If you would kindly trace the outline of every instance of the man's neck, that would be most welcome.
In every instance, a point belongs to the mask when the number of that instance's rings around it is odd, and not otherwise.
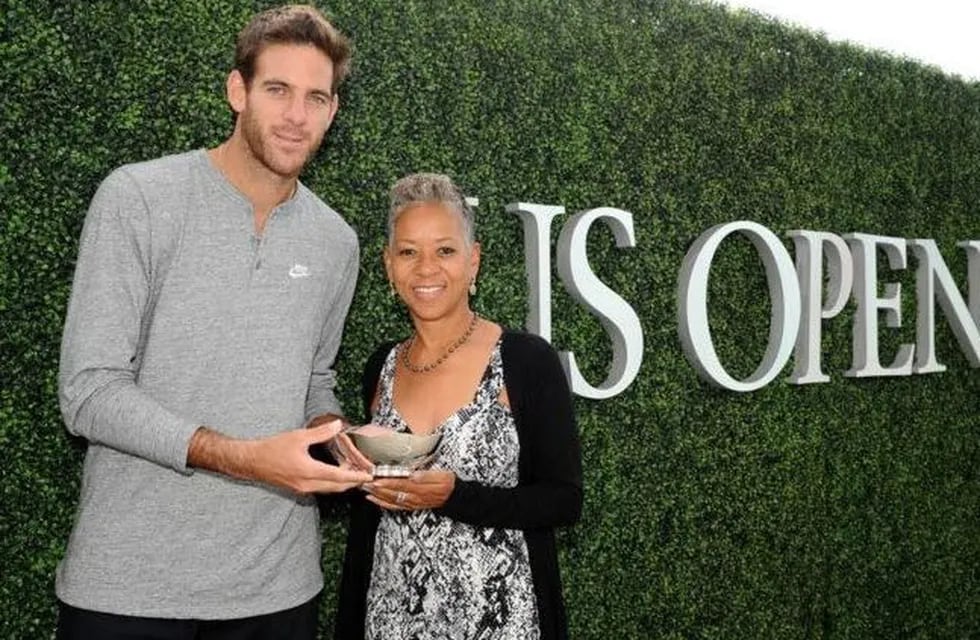
[[[217,147],[208,151],[209,158],[230,183],[240,191],[252,203],[256,233],[261,235],[269,216],[274,208],[292,197],[297,188],[297,178],[285,178],[274,173],[264,166],[253,156],[239,136],[234,135]]]

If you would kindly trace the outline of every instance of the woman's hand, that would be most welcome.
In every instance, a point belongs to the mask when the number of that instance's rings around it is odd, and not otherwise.
[[[452,471],[440,470],[415,471],[407,479],[393,478],[377,479],[362,486],[368,493],[367,499],[380,507],[390,510],[413,510],[434,509],[443,506],[454,489],[456,477]]]

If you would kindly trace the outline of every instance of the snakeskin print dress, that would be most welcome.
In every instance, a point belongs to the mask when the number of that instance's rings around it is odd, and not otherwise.
[[[411,639],[498,640],[539,638],[538,614],[525,541],[521,530],[472,526],[422,509],[418,511],[383,511],[376,538],[370,585],[367,598],[366,638],[378,640]],[[517,486],[519,444],[515,424],[508,408],[499,402],[504,377],[498,340],[473,402],[454,413],[437,428],[443,432],[432,467],[453,470],[458,478],[497,487]],[[389,353],[380,377],[380,398],[374,422],[401,431],[409,428],[392,403],[392,385],[398,347]]]

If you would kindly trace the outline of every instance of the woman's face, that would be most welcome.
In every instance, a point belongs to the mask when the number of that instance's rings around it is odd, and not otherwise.
[[[462,218],[440,203],[420,203],[403,210],[396,218],[392,240],[385,250],[384,259],[389,279],[413,315],[423,320],[435,320],[468,308],[468,289],[478,270],[480,257],[479,245],[475,243],[468,247],[464,236]]]

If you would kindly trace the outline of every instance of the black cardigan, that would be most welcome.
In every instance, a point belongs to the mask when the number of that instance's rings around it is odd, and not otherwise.
[[[471,525],[524,530],[543,640],[568,638],[553,529],[558,526],[571,525],[579,519],[582,505],[582,477],[580,448],[569,388],[555,351],[546,341],[535,335],[505,329],[501,339],[501,352],[505,385],[520,444],[519,462],[519,484],[513,488],[490,487],[477,482],[459,480],[444,506],[435,512]],[[335,627],[335,639],[346,640],[363,639],[367,593],[373,560],[375,535],[380,516],[380,509],[364,499],[359,491],[354,494]],[[362,396],[368,417],[385,358],[396,343],[388,343],[380,347],[368,360],[362,380]]]

